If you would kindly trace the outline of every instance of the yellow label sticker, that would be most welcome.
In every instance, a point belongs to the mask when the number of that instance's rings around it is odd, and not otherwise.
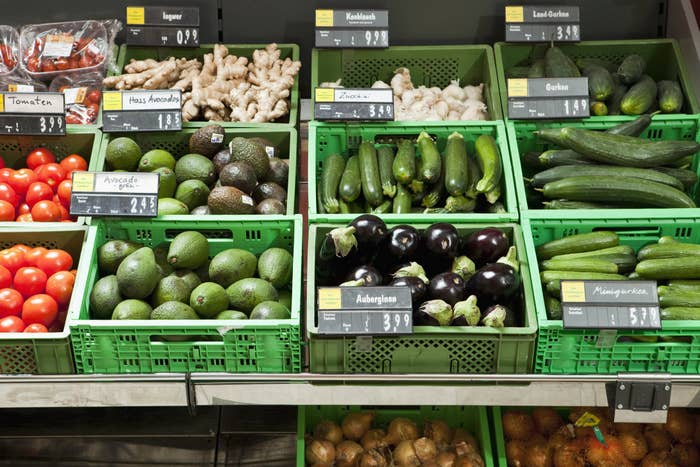
[[[316,19],[315,23],[316,27],[333,27],[334,25],[333,14],[333,10],[327,9],[316,9]]]
[[[341,288],[322,288],[318,290],[318,308],[325,310],[336,310],[341,309]]]
[[[576,420],[575,425],[578,427],[594,427],[600,425],[600,418],[595,415],[589,412],[585,412]]]
[[[315,102],[334,102],[334,96],[335,88],[315,88]]]
[[[17,84],[8,84],[8,92],[17,92],[18,89]]]
[[[122,110],[122,92],[110,91],[112,92],[103,92],[103,99],[102,104],[103,106],[103,110],[114,111]]]
[[[524,78],[520,78],[518,79],[508,79],[507,87],[508,97],[528,97],[528,80]]]
[[[4,94],[0,94],[0,113],[3,112],[4,112],[4,98],[5,98]]]
[[[561,283],[561,294],[562,302],[582,303],[586,301],[585,292],[585,287],[584,282],[580,281],[568,281]]]
[[[143,25],[145,22],[145,7],[127,7],[126,16],[126,20],[128,25]]]
[[[512,23],[515,22],[524,22],[524,6],[505,6],[505,14],[506,22]]]
[[[72,190],[76,192],[92,192],[94,189],[95,176],[94,173],[86,172],[74,172],[72,180]]]

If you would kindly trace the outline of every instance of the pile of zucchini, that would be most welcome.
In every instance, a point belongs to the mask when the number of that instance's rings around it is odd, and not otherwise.
[[[404,139],[399,140],[396,146],[361,142],[357,154],[346,158],[338,154],[329,155],[322,163],[320,182],[318,186],[318,202],[321,212],[332,214],[365,213],[380,214],[431,213],[506,212],[501,202],[502,160],[495,140],[490,135],[480,135],[475,142],[475,155],[468,155],[463,135],[457,132],[450,133],[442,156],[436,144],[426,132],[422,132],[415,141]]]
[[[553,45],[546,50],[544,57],[532,59],[510,69],[506,75],[510,78],[525,78],[588,77],[589,95],[591,100],[590,109],[592,114],[597,116],[614,115],[640,115],[647,112],[678,113],[683,109],[684,97],[679,82],[667,80],[656,81],[645,73],[646,65],[645,59],[636,54],[627,55],[620,64],[593,58],[579,58],[574,61],[559,48]]]
[[[662,236],[656,243],[643,246],[636,254],[632,247],[620,244],[618,235],[607,230],[575,235],[551,241],[536,248],[541,273],[540,277],[545,293],[545,305],[548,318],[554,320],[562,319],[560,280],[624,280],[633,279],[657,281],[662,320],[700,320],[700,245],[680,242],[669,236]]]
[[[696,207],[694,200],[686,194],[699,181],[696,173],[690,169],[694,156],[700,149],[700,144],[694,141],[653,141],[638,137],[651,123],[651,115],[643,115],[632,121],[615,126],[604,132],[568,127],[542,129],[534,132],[537,137],[557,147],[540,153],[527,153],[521,158],[529,177],[525,179],[531,189],[527,203],[534,209],[541,203],[547,209],[594,209],[617,208],[689,208]]]

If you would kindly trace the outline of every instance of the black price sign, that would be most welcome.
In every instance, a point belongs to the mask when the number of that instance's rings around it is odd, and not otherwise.
[[[560,42],[577,42],[581,40],[580,23],[580,14],[578,6],[505,6],[505,34],[507,42],[548,42],[552,40]]]
[[[317,289],[318,328],[320,334],[335,335],[372,335],[391,334],[396,335],[412,333],[412,301],[409,287],[330,287]]]
[[[142,172],[135,173],[123,172],[73,172],[72,179],[72,187],[70,211],[71,215],[93,216],[142,217],[156,217],[158,213],[158,195],[159,173]]]
[[[127,45],[152,46],[195,47],[199,46],[199,9],[194,7],[162,7],[152,6],[127,7],[126,17],[127,21],[126,39]]]
[[[315,120],[338,121],[358,120],[363,121],[394,121],[394,111],[393,92],[391,88],[354,89],[350,88],[316,88],[314,95],[314,116]]]
[[[508,79],[507,87],[508,97],[508,118],[513,119],[542,119],[565,118],[581,118],[590,116],[588,88],[588,77],[578,78],[538,78]]]
[[[103,96],[103,132],[133,132],[156,131],[178,131],[182,129],[181,108],[182,93],[178,90],[139,90],[135,91],[104,91]]]
[[[37,135],[66,135],[65,116],[65,99],[63,93],[25,92],[0,93],[0,134]]]
[[[561,288],[563,319],[563,328],[580,329],[661,329],[661,325],[657,289],[657,283],[653,281],[561,281]]]
[[[389,33],[388,10],[344,10],[316,9],[315,14],[315,46],[326,48],[389,48]]]

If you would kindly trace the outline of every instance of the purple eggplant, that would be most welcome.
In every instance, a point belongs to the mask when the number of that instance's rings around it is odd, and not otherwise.
[[[425,283],[420,278],[416,277],[399,277],[390,282],[388,286],[405,286],[409,287],[411,292],[412,302],[414,309],[420,304],[422,300],[425,296],[427,292],[427,287]]]
[[[409,260],[414,257],[420,245],[420,233],[414,227],[407,225],[399,225],[390,229],[386,237],[388,253],[398,260],[403,261]]]
[[[507,235],[501,229],[491,228],[487,228],[474,232],[464,239],[462,247],[463,254],[469,257],[478,267],[488,263],[494,262],[506,254],[510,245]]]
[[[382,274],[375,268],[368,265],[361,265],[349,271],[345,279],[347,281],[340,285],[348,286],[352,285],[357,286],[378,286],[382,284]]]
[[[479,298],[479,303],[485,306],[506,302],[515,294],[519,291],[520,285],[520,278],[518,273],[509,265],[501,263],[490,263],[481,268],[467,281],[466,288],[467,292],[471,295],[475,295]]]
[[[324,238],[319,249],[317,257],[319,260],[326,261],[336,258],[345,258],[352,250],[357,248],[358,243],[355,234],[355,228],[351,227],[342,227],[331,230]]]
[[[446,272],[437,275],[432,278],[429,285],[429,294],[432,299],[439,299],[447,302],[450,306],[454,306],[458,302],[465,299],[466,284],[462,277],[455,273],[450,272]]]
[[[512,311],[508,308],[499,304],[491,306],[483,312],[480,324],[489,327],[499,328],[508,327],[512,327],[517,325]]]
[[[445,326],[449,325],[453,315],[452,307],[444,301],[439,299],[431,300],[422,303],[416,315],[416,320],[418,325],[441,326]]]
[[[367,248],[374,250],[383,238],[387,231],[386,224],[377,216],[369,214],[364,214],[354,219],[348,226],[355,228],[355,234],[360,250]]]
[[[437,223],[428,227],[423,233],[423,243],[426,250],[431,254],[443,258],[447,258],[451,259],[457,256],[459,249],[460,238],[457,229],[452,225],[448,223]]]

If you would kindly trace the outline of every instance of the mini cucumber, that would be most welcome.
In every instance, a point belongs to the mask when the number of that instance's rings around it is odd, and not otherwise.
[[[616,233],[608,231],[599,231],[595,232],[573,235],[554,240],[541,245],[536,248],[537,257],[541,260],[546,260],[558,255],[586,252],[605,248],[614,247],[619,244],[619,238]]]
[[[579,261],[585,259],[593,259],[605,261],[613,263],[617,266],[617,273],[621,274],[625,274],[633,271],[637,263],[636,257],[632,254],[607,254],[605,255],[584,257],[580,258],[568,259],[561,260],[559,256],[554,257],[550,260],[559,262],[568,261]]]
[[[570,149],[554,149],[542,152],[539,157],[540,164],[545,167],[556,167],[564,165],[575,165],[579,166],[584,165],[595,165],[597,162]]]
[[[553,281],[562,280],[627,280],[628,278],[624,275],[609,273],[586,272],[568,271],[562,271],[548,270],[540,273],[541,281],[546,284]]]
[[[384,195],[393,198],[396,194],[396,182],[392,171],[394,156],[394,152],[392,148],[388,146],[380,146],[377,150],[377,154],[380,180],[382,187],[382,191]]]
[[[362,189],[364,198],[371,206],[376,207],[384,202],[379,174],[379,170],[377,156],[377,152],[372,142],[364,142],[360,144],[358,152]]]
[[[325,212],[333,214],[339,212],[338,191],[339,183],[345,167],[345,159],[341,156],[337,154],[331,154],[323,161],[323,165],[321,177],[322,202]]]
[[[677,81],[663,80],[658,82],[658,101],[661,112],[666,113],[677,113],[681,111],[684,99],[681,87]]]
[[[478,193],[486,193],[494,189],[500,182],[502,174],[502,167],[499,150],[493,136],[482,134],[477,139],[475,143],[476,158],[483,176],[478,182],[476,188]]]
[[[393,200],[392,212],[396,214],[403,214],[411,212],[412,199],[412,195],[409,189],[405,186],[401,184],[397,184],[397,191],[396,195]]]
[[[546,283],[545,288],[547,294],[551,296],[556,298],[560,298],[561,294],[561,284],[560,280],[555,280]]]
[[[463,135],[457,132],[453,132],[448,138],[444,156],[444,179],[445,187],[448,193],[453,196],[459,196],[464,194],[467,190],[469,179],[466,147]]]
[[[614,255],[628,255],[634,257],[635,253],[634,249],[627,245],[615,245],[617,246],[608,247],[580,252],[555,255],[550,259],[561,260],[569,260],[585,258],[589,258],[602,257]],[[568,239],[572,237],[564,237]]]
[[[574,176],[609,176],[637,178],[656,182],[671,186],[681,190],[683,189],[683,185],[678,179],[655,170],[626,167],[612,167],[608,165],[586,165],[582,166],[572,165],[554,167],[538,173],[533,176],[530,184],[535,187],[542,187],[547,183]]]
[[[617,73],[619,75],[622,82],[629,85],[637,83],[641,78],[646,68],[646,62],[639,54],[631,54],[626,56],[618,68]]]
[[[700,291],[696,290],[695,291],[680,289],[668,286],[659,286],[658,289],[659,304],[662,308],[673,307],[700,307]]]
[[[616,274],[618,273],[618,268],[615,263],[601,259],[595,258],[582,258],[584,259],[568,260],[551,260],[553,259],[542,261],[540,264],[541,269],[546,270],[570,271],[583,272],[592,272]]]
[[[427,132],[421,132],[418,137],[417,142],[418,148],[420,152],[420,156],[422,163],[422,167],[419,174],[421,179],[429,183],[435,183],[440,176],[442,164],[440,154],[435,143]]]
[[[700,280],[672,280],[668,282],[668,286],[676,289],[689,290],[700,292]]]
[[[688,256],[690,257],[655,259],[651,259],[640,261],[635,268],[635,272],[641,277],[647,279],[700,279],[700,263],[697,256]]]
[[[343,200],[349,203],[356,201],[359,197],[361,193],[361,180],[359,162],[359,156],[350,156],[347,161],[340,182],[338,189],[338,193]]]
[[[547,313],[547,318],[551,320],[561,320],[563,312],[562,309],[561,302],[557,299],[546,294],[544,297],[546,313]]]
[[[590,104],[590,109],[591,113],[595,116],[607,116],[608,114],[608,109],[606,103],[601,101],[595,101]]]
[[[700,245],[696,244],[683,243],[679,242],[672,242],[670,243],[646,245],[639,250],[636,257],[641,261],[651,259],[664,259],[686,257],[691,256],[700,257]]]
[[[392,170],[395,180],[399,183],[404,184],[408,184],[416,177],[416,157],[414,145],[410,140],[403,139],[398,142],[398,149],[392,165]]]
[[[662,308],[660,311],[660,316],[662,320],[684,320],[695,321],[700,320],[700,307],[679,307],[674,307]]]

